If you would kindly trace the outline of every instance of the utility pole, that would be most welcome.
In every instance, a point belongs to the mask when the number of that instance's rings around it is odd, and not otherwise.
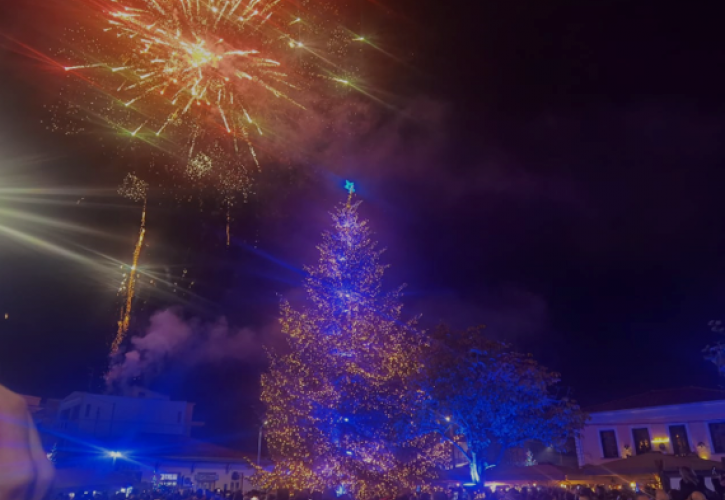
[[[267,422],[266,420],[261,424],[259,429],[258,442],[258,447],[257,466],[259,467],[261,463],[261,459],[262,443],[264,424],[266,426]]]

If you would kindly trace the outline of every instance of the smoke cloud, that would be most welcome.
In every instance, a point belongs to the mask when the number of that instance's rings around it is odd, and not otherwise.
[[[213,322],[204,322],[197,318],[186,319],[180,308],[173,307],[153,313],[145,333],[130,340],[131,346],[123,355],[113,358],[106,380],[109,388],[121,389],[139,381],[147,384],[162,373],[171,362],[181,362],[187,369],[201,364],[217,362],[223,360],[236,360],[261,366],[267,361],[265,347],[274,344],[279,338],[278,329],[271,327],[259,330],[254,330],[249,328],[233,329],[228,325],[226,318],[222,317]]]

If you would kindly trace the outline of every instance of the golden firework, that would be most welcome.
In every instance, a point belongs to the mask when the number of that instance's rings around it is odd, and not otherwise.
[[[115,355],[118,351],[130,327],[131,315],[138,274],[138,267],[146,231],[146,214],[148,183],[134,175],[129,173],[124,180],[123,184],[119,188],[119,193],[124,196],[136,202],[143,202],[139,234],[134,250],[132,264],[128,272],[128,276],[124,278],[124,282],[121,291],[125,291],[125,298],[121,308],[120,317],[118,323],[118,329],[111,348],[111,355]]]
[[[148,188],[149,186],[147,182],[141,179],[132,173],[126,175],[122,184],[118,189],[118,193],[123,196],[136,202],[146,201]]]
[[[190,160],[187,166],[187,175],[194,179],[200,179],[206,176],[213,168],[213,160],[206,154],[201,152],[196,154],[196,156]]]
[[[138,122],[127,129],[131,136],[160,136],[173,128],[191,138],[188,154],[189,159],[201,136],[225,134],[230,137],[237,151],[237,140],[247,142],[253,160],[257,162],[251,135],[264,135],[260,118],[271,105],[270,99],[300,105],[288,95],[289,90],[298,88],[281,58],[289,57],[289,51],[304,47],[283,29],[292,28],[295,23],[286,21],[272,22],[274,14],[288,17],[290,13],[278,12],[281,0],[118,0],[110,2],[105,10],[107,26],[104,30],[118,48],[113,61],[66,67],[67,71],[89,69],[109,75],[115,83],[101,86],[120,102],[118,106],[131,109]]]

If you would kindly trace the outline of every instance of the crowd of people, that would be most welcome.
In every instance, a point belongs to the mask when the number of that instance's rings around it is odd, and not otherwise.
[[[643,485],[631,484],[623,487],[593,486],[567,486],[563,488],[546,487],[500,488],[494,491],[487,488],[483,490],[483,497],[489,500],[640,500],[725,500],[725,474],[721,474],[714,471],[711,478],[712,489],[708,488],[705,479],[687,467],[681,467],[678,474],[680,479],[679,488],[671,488],[670,476],[664,473],[660,474],[658,485],[652,484]]]
[[[420,492],[373,499],[374,500],[725,500],[725,475],[713,474],[712,481],[713,489],[708,488],[704,479],[689,468],[684,467],[679,470],[680,479],[679,488],[671,489],[669,477],[661,477],[659,490],[653,485],[614,487],[573,485],[561,487],[526,486],[522,487],[505,487],[476,489],[456,488],[440,488],[432,492]],[[162,487],[144,491],[118,492],[113,495],[95,492],[79,492],[75,495],[61,494],[54,500],[354,500],[350,494],[339,495],[333,490],[318,492],[303,491],[292,494],[286,490],[280,490],[273,492],[262,492],[254,489],[248,492],[173,488]]]
[[[628,487],[581,486],[551,487],[513,487],[474,489],[455,488],[379,498],[372,500],[725,500],[725,475],[713,471],[711,479],[712,489],[708,487],[703,477],[686,467],[679,469],[679,488],[671,489],[669,478],[664,474],[660,474],[658,490],[652,485]],[[54,472],[41,446],[38,435],[22,398],[0,386],[0,452],[0,500],[42,500],[52,488]],[[58,495],[54,500],[354,500],[350,494],[337,495],[335,491],[317,492],[302,491],[292,495],[286,490],[265,493],[258,491],[239,492],[194,490],[162,487],[144,491],[119,491],[113,494],[83,491],[74,494],[64,493]]]

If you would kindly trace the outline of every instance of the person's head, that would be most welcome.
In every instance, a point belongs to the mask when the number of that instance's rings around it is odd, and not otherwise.
[[[706,500],[706,498],[704,494],[698,491],[695,491],[690,495],[689,500]]]

